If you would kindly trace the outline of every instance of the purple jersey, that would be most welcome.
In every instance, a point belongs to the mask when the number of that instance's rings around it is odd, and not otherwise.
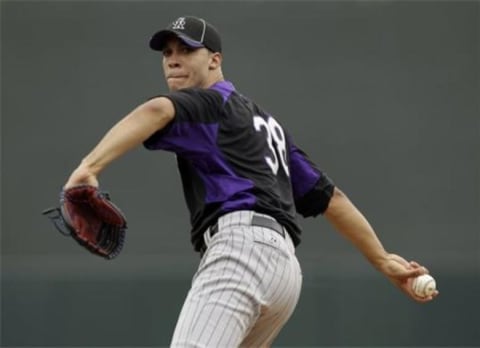
[[[144,144],[147,149],[153,150],[160,149],[173,152],[177,155],[178,168],[181,175],[185,198],[191,215],[192,240],[195,250],[199,250],[203,244],[202,233],[221,216],[229,212],[240,210],[251,210],[270,215],[287,228],[295,244],[299,244],[301,231],[296,219],[297,212],[306,217],[319,215],[327,208],[334,186],[330,179],[310,161],[305,153],[293,144],[292,140],[275,118],[251,100],[237,92],[231,82],[223,81],[215,84],[208,89],[190,88],[163,95],[172,101],[175,109],[175,118],[168,126],[152,135]]]

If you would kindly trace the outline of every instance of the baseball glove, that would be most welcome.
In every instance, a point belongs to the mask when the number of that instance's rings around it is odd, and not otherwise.
[[[108,193],[99,191],[96,187],[88,185],[82,185],[63,190],[60,195],[60,206],[48,209],[43,212],[53,223],[60,233],[66,236],[71,236],[81,245],[94,254],[107,259],[114,259],[121,251],[124,244],[127,226],[126,219],[123,213],[111,201]]]

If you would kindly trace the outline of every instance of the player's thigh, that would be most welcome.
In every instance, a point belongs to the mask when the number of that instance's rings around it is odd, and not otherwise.
[[[259,315],[258,288],[258,278],[255,273],[258,263],[253,261],[260,255],[252,243],[245,242],[241,243],[231,238],[218,239],[204,257],[196,274],[190,290],[181,312],[175,331],[172,346],[196,347],[193,343],[210,347],[238,346]]]
[[[235,306],[219,300],[219,298],[200,298],[193,296],[188,296],[179,318],[172,341],[171,347],[187,347],[191,348],[202,347],[238,347],[242,341],[248,329],[246,322],[254,321],[253,317],[249,320],[238,316],[245,316],[245,313],[240,311]]]
[[[295,255],[292,253],[286,257],[278,258],[276,270],[270,284],[263,284],[266,288],[264,300],[264,304],[261,309],[261,313],[247,336],[241,344],[242,347],[266,347],[270,346],[285,324],[291,316],[298,302],[301,291],[302,283],[302,276],[300,266]],[[264,254],[268,253],[265,249]]]

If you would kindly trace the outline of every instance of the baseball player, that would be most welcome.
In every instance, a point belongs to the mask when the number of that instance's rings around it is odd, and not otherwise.
[[[149,47],[163,54],[163,70],[170,92],[149,99],[117,123],[82,161],[66,183],[65,188],[88,184],[98,187],[97,175],[110,163],[131,149],[141,144],[150,150],[163,150],[175,153],[191,221],[191,240],[194,248],[202,257],[177,322],[171,343],[172,347],[251,347],[270,346],[293,312],[299,298],[302,281],[301,269],[294,250],[300,242],[301,231],[297,221],[297,214],[307,217],[322,215],[362,253],[372,265],[410,297],[419,302],[431,301],[438,293],[423,298],[415,295],[411,288],[412,278],[428,272],[425,267],[386,251],[366,219],[325,173],[317,167],[295,143],[291,136],[273,116],[252,100],[240,93],[230,81],[224,79],[222,71],[222,47],[219,32],[202,18],[186,16],[175,19],[166,29],[153,34]]]

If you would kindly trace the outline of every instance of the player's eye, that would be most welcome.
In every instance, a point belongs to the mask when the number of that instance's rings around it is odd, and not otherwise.
[[[181,53],[188,54],[194,51],[194,48],[190,47],[186,45],[182,45],[180,49],[179,49]]]
[[[173,51],[169,48],[164,48],[166,49],[163,49],[162,53],[164,57],[168,57],[171,56],[172,52]]]

